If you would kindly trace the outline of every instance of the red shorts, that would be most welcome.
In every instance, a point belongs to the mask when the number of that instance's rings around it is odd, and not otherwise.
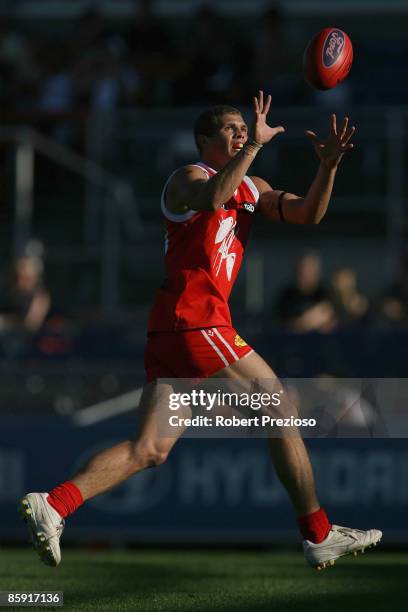
[[[223,326],[219,327],[172,332],[159,332],[151,333],[148,337],[145,353],[145,366],[147,382],[151,382],[158,378],[207,378],[245,356],[253,350],[237,333],[233,327]]]

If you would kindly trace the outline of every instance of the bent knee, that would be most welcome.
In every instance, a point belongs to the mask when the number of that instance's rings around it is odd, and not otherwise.
[[[171,449],[163,445],[152,442],[136,441],[133,447],[133,452],[137,462],[142,464],[143,467],[156,467],[162,465],[166,461]]]
[[[148,467],[156,467],[162,465],[167,459],[169,452],[167,451],[156,450],[158,449],[152,451],[152,452],[148,457]]]

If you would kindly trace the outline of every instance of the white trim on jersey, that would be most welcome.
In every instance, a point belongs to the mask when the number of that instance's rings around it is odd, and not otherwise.
[[[175,214],[177,213],[171,213],[165,206],[163,202],[161,208],[161,209],[164,216],[169,220],[177,223],[178,222],[184,222],[190,219],[195,215],[197,211],[191,210],[185,213]]]
[[[244,179],[243,179],[247,186],[249,187],[253,194],[255,201],[258,202],[260,195],[258,190],[255,184],[250,177],[246,176],[244,176]]]
[[[190,219],[195,215],[197,211],[190,210],[185,213],[181,213],[179,214],[171,212],[166,208],[164,198],[165,190],[169,181],[171,177],[169,177],[168,181],[167,181],[162,193],[161,200],[161,210],[164,216],[169,220],[175,222],[184,222]]]
[[[240,359],[239,358],[237,354],[224,338],[222,336],[217,329],[218,328],[212,328],[214,332],[221,341],[226,347],[234,358],[236,360]]]
[[[205,162],[197,162],[193,164],[190,165],[195,166],[201,168],[206,174],[209,177],[207,178],[211,178],[211,174],[207,171],[210,170],[216,174],[217,172],[209,166],[205,164],[203,163]]]
[[[166,208],[165,201],[165,195],[167,188],[168,184],[175,174],[179,169],[176,169],[169,177],[166,182],[163,188],[161,195],[161,210],[164,216],[169,220],[175,222],[184,222],[192,218],[192,217],[198,212],[194,210],[190,210],[185,213],[175,213],[171,212]]]
[[[200,330],[202,334],[204,337],[215,351],[226,366],[230,365],[228,361],[221,351],[211,339],[204,330]]]

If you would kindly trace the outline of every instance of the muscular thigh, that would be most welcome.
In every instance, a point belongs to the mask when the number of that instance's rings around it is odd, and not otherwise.
[[[229,391],[251,393],[274,393],[279,392],[281,399],[280,405],[265,411],[275,417],[298,416],[297,408],[289,392],[281,394],[282,384],[276,374],[272,369],[260,355],[253,351],[253,352],[216,373],[217,378],[224,379]],[[290,434],[293,435],[292,429]]]
[[[281,386],[279,380],[274,372],[261,356],[253,351],[250,354],[236,361],[227,367],[217,372],[215,376],[218,379],[223,379],[223,385],[229,392],[242,393],[250,393],[250,394],[262,392],[273,393],[276,389]]]
[[[251,353],[229,365],[216,373],[214,377],[223,378],[237,378],[266,379],[277,380],[277,375],[261,356],[254,351],[251,352]]]

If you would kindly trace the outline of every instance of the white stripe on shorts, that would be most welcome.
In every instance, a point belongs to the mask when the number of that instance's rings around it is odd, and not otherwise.
[[[226,347],[234,358],[236,360],[240,359],[239,358],[237,354],[224,338],[222,336],[216,328],[212,328],[214,332],[221,341]]]
[[[230,365],[228,361],[217,346],[216,345],[207,334],[204,330],[200,330],[202,334],[208,342],[216,352],[225,365],[228,366]]]

